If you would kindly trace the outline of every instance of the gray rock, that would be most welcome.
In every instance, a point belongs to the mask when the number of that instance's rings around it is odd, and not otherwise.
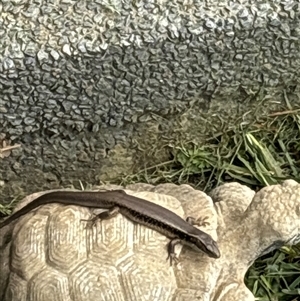
[[[157,143],[168,145],[170,140],[179,141],[179,129],[183,124],[180,120],[188,111],[191,131],[183,133],[188,141],[205,134],[207,123],[200,115],[210,108],[229,107],[243,103],[245,113],[248,103],[243,101],[263,90],[263,96],[280,95],[284,89],[292,90],[297,87],[300,69],[300,16],[299,3],[292,1],[276,1],[258,2],[248,0],[220,2],[211,0],[204,2],[195,1],[191,4],[181,1],[158,3],[154,1],[94,1],[62,1],[57,5],[48,0],[32,1],[27,0],[10,1],[1,1],[0,25],[0,79],[1,103],[0,128],[13,142],[22,144],[27,133],[34,136],[38,145],[43,145],[43,149],[57,147],[56,158],[52,157],[52,164],[58,169],[63,168],[55,163],[59,161],[76,170],[85,170],[86,166],[73,161],[68,161],[68,156],[59,145],[59,140],[66,139],[80,141],[92,132],[96,141],[102,141],[101,147],[90,144],[85,151],[95,148],[95,154],[108,147],[102,137],[108,135],[113,135],[116,141],[114,147],[121,141],[126,141],[126,146],[134,152],[134,146],[131,142],[139,138],[139,144],[149,144],[147,148],[153,149],[153,141],[143,138],[153,135],[148,130],[159,121],[170,125],[166,141],[156,138]],[[102,166],[110,161],[103,157],[88,177],[92,182],[100,172]],[[29,173],[28,166],[23,165],[25,175],[43,170],[42,166],[35,164]],[[56,101],[57,105],[50,114],[47,104],[50,99]],[[25,124],[25,116],[33,119],[36,126]],[[19,158],[8,158],[10,164],[17,159],[23,162],[26,155],[22,154]],[[62,174],[62,182],[75,175]],[[1,164],[0,173],[5,173],[8,166]],[[13,124],[11,120],[22,120],[23,124]],[[213,111],[209,116],[217,116],[222,113]],[[30,185],[18,181],[26,190]],[[34,152],[30,155],[38,157],[41,150]],[[279,97],[274,102],[280,104],[284,99]],[[87,105],[86,110],[78,109],[81,105]],[[39,106],[42,110],[35,110]]]

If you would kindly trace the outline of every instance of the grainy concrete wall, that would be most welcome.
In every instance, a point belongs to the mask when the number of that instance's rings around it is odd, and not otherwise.
[[[277,94],[284,88],[292,90],[297,86],[300,69],[300,22],[299,1],[269,1],[249,0],[235,1],[195,0],[165,1],[115,0],[36,0],[1,0],[0,7],[0,137],[2,144],[21,145],[2,159],[0,165],[2,189],[6,196],[17,187],[28,192],[54,187],[78,180],[97,183],[100,174],[109,177],[121,172],[129,172],[134,164],[136,152],[145,152],[145,159],[150,149],[178,139],[178,135],[205,134],[207,124],[200,115],[210,109],[212,115],[225,110],[230,117],[233,106],[259,91],[263,85],[265,94]],[[188,119],[189,126],[184,126],[182,119]],[[149,156],[145,161],[150,162],[156,159]],[[244,112],[248,106],[244,103]]]

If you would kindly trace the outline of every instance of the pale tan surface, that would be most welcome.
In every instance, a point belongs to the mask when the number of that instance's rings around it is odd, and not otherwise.
[[[283,184],[265,188],[256,194],[247,187],[234,183],[223,185],[211,192],[212,199],[219,201],[214,205],[209,196],[186,185],[163,184],[156,187],[144,184],[131,185],[126,188],[127,193],[156,202],[170,209],[183,217],[190,215],[197,217],[209,216],[210,225],[201,229],[213,236],[218,242],[222,255],[221,259],[214,259],[185,247],[176,249],[180,254],[180,265],[170,268],[167,258],[166,244],[170,241],[166,237],[148,228],[134,224],[120,214],[111,220],[99,221],[94,228],[88,227],[80,219],[90,219],[92,210],[82,207],[53,204],[44,206],[20,219],[15,223],[0,230],[0,299],[4,301],[16,301],[28,298],[32,301],[65,300],[79,301],[152,300],[212,301],[255,300],[251,293],[243,284],[244,275],[250,263],[267,249],[272,251],[274,241],[280,241],[294,243],[299,235],[300,185],[293,181],[287,181]],[[28,197],[26,201],[31,201],[37,194]],[[107,186],[110,190],[118,186]]]

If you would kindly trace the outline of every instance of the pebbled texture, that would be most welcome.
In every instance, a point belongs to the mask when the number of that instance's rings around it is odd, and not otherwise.
[[[0,110],[0,140],[11,140],[12,145],[21,144],[21,148],[13,151],[0,165],[0,182],[7,187],[3,195],[15,195],[17,190],[12,183],[27,194],[40,189],[58,188],[60,182],[66,187],[70,180],[87,179],[87,183],[96,183],[100,176],[105,179],[133,172],[132,168],[136,163],[134,149],[144,149],[142,156],[153,148],[154,143],[158,148],[172,141],[180,141],[179,131],[187,141],[207,135],[207,130],[216,127],[216,133],[223,126],[217,117],[227,111],[226,124],[235,115],[241,116],[249,111],[248,101],[260,91],[270,98],[286,89],[292,94],[297,88],[300,66],[299,31],[299,1],[268,1],[246,0],[236,1],[210,0],[144,1],[36,0],[2,0],[0,4],[0,89],[1,93]],[[210,125],[206,116],[201,115],[213,105],[211,115],[217,116]],[[275,99],[265,106],[269,109],[282,100]],[[147,162],[152,165],[157,156],[151,155]],[[25,177],[28,174],[36,174],[34,178]],[[159,163],[169,159],[167,154]],[[113,170],[111,165],[119,166]],[[240,103],[246,106],[240,109]]]

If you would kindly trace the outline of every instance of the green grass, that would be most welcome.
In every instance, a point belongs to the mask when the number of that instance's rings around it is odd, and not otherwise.
[[[299,300],[300,292],[300,251],[299,246],[295,246],[291,248],[284,247],[279,250],[258,259],[252,266],[247,273],[245,281],[247,285],[257,298],[257,300],[266,301],[272,300],[273,301],[284,301]]]
[[[23,197],[21,196],[17,196],[19,197],[15,197],[9,204],[4,205],[0,204],[0,217],[10,215],[12,212],[12,210],[16,205]]]
[[[225,129],[217,135],[207,140],[205,145],[197,145],[193,143],[186,143],[178,146],[168,145],[171,160],[160,164],[146,168],[131,176],[123,177],[121,181],[123,185],[136,182],[144,182],[155,184],[170,182],[180,184],[188,183],[196,188],[207,192],[225,182],[236,181],[257,190],[265,186],[279,183],[286,179],[294,179],[300,183],[300,109],[293,109],[287,100],[287,106],[280,111],[259,118],[243,127],[242,120],[237,121],[238,127],[234,129]],[[284,247],[257,260],[249,270],[245,278],[245,283],[254,294],[259,301],[291,301],[299,300],[300,290],[300,245],[291,247]]]

